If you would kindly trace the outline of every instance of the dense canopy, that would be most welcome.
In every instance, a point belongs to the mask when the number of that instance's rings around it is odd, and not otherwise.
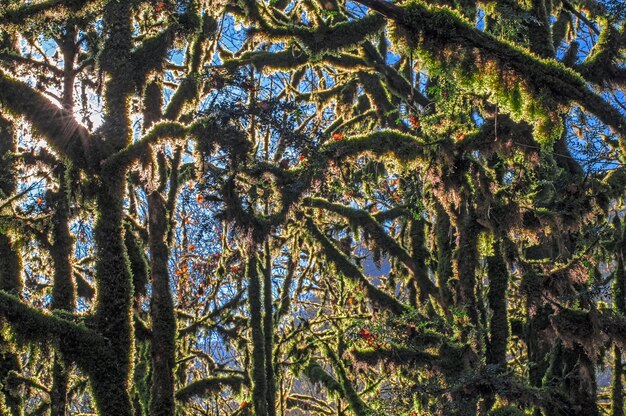
[[[13,416],[281,415],[624,416],[626,325],[626,168],[626,4],[620,0],[171,0],[0,0],[0,413]]]

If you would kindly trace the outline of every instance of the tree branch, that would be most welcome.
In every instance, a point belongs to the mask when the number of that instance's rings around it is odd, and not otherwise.
[[[71,113],[57,106],[25,83],[11,78],[0,71],[0,103],[8,111],[26,118],[53,149],[82,168],[87,168],[90,164],[90,159],[88,155],[90,150],[90,135],[87,129],[75,120]]]

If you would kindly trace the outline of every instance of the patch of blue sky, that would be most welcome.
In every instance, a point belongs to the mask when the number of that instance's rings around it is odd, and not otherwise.
[[[566,130],[568,133],[566,139],[571,155],[581,166],[587,173],[593,173],[615,169],[621,166],[622,162],[618,158],[617,154],[608,142],[609,140],[617,141],[617,138],[613,132],[593,115],[584,112],[578,107],[573,107],[566,120]]]
[[[475,24],[476,28],[482,31],[486,30],[485,29],[485,22],[486,14],[484,10],[482,9],[478,9],[477,11]]]

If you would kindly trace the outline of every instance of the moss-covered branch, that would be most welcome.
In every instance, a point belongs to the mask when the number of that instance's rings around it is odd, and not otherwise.
[[[164,140],[178,140],[186,138],[187,130],[185,126],[177,122],[171,122],[167,121],[156,124],[137,141],[127,146],[123,149],[109,157],[105,162],[106,165],[123,167],[128,166],[147,152],[150,146],[158,143]]]
[[[26,118],[53,149],[68,158],[79,166],[84,168],[88,166],[90,161],[89,153],[93,153],[94,142],[86,128],[76,121],[71,113],[57,106],[25,83],[11,78],[0,71],[0,104],[2,104],[3,110]]]
[[[322,246],[324,256],[334,264],[337,269],[349,279],[356,283],[360,284],[365,290],[368,296],[373,303],[398,315],[408,311],[410,308],[400,302],[392,296],[386,293],[372,284],[358,267],[354,264],[337,248],[333,242],[320,231],[310,218],[306,218],[306,225],[313,238]]]
[[[56,339],[64,348],[70,358],[87,368],[92,364],[89,360],[90,356],[87,352],[102,345],[103,340],[97,333],[83,325],[71,321],[65,318],[57,314],[51,314],[37,310],[21,302],[18,298],[0,290],[0,316],[10,323],[13,331],[20,337],[31,340],[45,343]]]
[[[406,162],[421,158],[423,155],[423,149],[426,144],[416,137],[396,130],[380,130],[364,135],[353,136],[346,140],[329,143],[322,148],[322,151],[327,157],[339,159],[345,159],[369,154],[375,157],[382,157],[387,155],[391,155],[397,159]]]
[[[491,100],[499,105],[501,111],[509,113],[515,120],[524,119],[533,123],[537,137],[547,139],[559,139],[562,131],[561,120],[558,107],[575,101],[626,138],[626,120],[617,110],[588,88],[582,76],[554,60],[543,59],[512,44],[498,39],[476,28],[473,24],[447,8],[432,7],[419,1],[413,1],[403,6],[380,0],[356,0],[360,3],[395,21],[399,29],[396,34],[406,41],[411,48],[416,48],[421,58],[430,69],[436,72],[449,71],[459,78],[461,85],[475,93],[488,95]]]
[[[412,256],[395,240],[387,234],[383,226],[377,222],[375,218],[367,212],[359,209],[353,208],[330,202],[320,198],[308,198],[303,202],[313,207],[325,209],[347,218],[353,226],[362,227],[376,243],[380,249],[401,261],[417,278],[423,292],[429,294],[438,295],[437,290],[433,283],[428,279],[427,272],[424,267],[420,267]]]
[[[24,23],[26,20],[61,11],[74,13],[84,7],[97,2],[94,0],[81,1],[77,0],[46,0],[41,2],[31,3],[15,7],[7,7],[0,15],[0,24],[11,24],[18,25]]]
[[[183,402],[189,401],[195,397],[206,397],[206,396],[218,393],[226,387],[230,387],[235,392],[239,391],[245,383],[244,377],[232,375],[234,376],[218,376],[197,380],[178,390],[175,395],[177,400]]]

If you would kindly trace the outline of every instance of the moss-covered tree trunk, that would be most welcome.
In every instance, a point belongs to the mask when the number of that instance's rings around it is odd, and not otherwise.
[[[73,243],[69,227],[70,217],[70,183],[72,172],[72,166],[70,162],[66,162],[59,165],[57,179],[60,188],[53,196],[54,211],[52,221],[52,238],[51,255],[54,267],[52,298],[52,308],[69,312],[74,311],[76,299],[76,291],[71,262],[72,257]],[[63,56],[63,85],[62,104],[64,109],[72,112],[74,107],[74,85],[76,74],[74,67],[77,51],[77,37],[76,28],[70,24],[62,29],[64,35],[57,41]],[[69,384],[69,363],[65,362],[62,351],[56,351],[54,355],[52,389],[50,395],[50,402],[51,416],[66,416],[68,388]]]
[[[613,288],[613,306],[616,311],[621,314],[626,314],[626,270],[624,264],[624,260],[626,244],[626,228],[621,222],[616,221],[620,228],[618,231],[621,233],[621,243],[617,251],[617,266],[614,279]],[[613,348],[613,373],[611,401],[611,416],[624,416],[623,370],[622,351],[616,344]]]
[[[114,415],[127,416],[133,414],[129,394],[129,382],[134,344],[131,315],[132,297],[132,277],[124,243],[123,218],[124,214],[123,199],[125,187],[125,172],[114,171],[105,176],[97,197],[99,210],[94,232],[97,250],[96,271],[97,294],[95,309],[95,321],[97,330],[107,342],[107,348],[100,351],[100,357],[95,357],[91,373],[92,387],[97,409],[104,416]]]
[[[103,163],[99,175],[100,183],[95,197],[98,209],[94,232],[96,248],[96,277],[95,328],[103,337],[107,346],[99,351],[99,356],[94,358],[90,371],[92,390],[98,412],[104,416],[132,416],[132,408],[129,391],[134,349],[134,338],[132,320],[132,277],[125,245],[123,221],[125,213],[124,200],[126,185],[126,169],[113,163]],[[102,129],[106,155],[111,155],[129,145],[131,137],[129,103],[128,97],[132,89],[132,79],[128,76],[133,70],[130,53],[132,47],[131,34],[131,2],[110,0],[105,4],[103,17],[105,40],[99,63],[106,77],[104,93],[104,104],[105,114]]]
[[[480,326],[477,296],[476,295],[476,269],[478,257],[477,244],[477,238],[480,227],[476,221],[475,216],[471,207],[467,207],[460,216],[457,231],[457,240],[455,256],[453,267],[455,276],[458,280],[457,304],[467,315],[477,334]]]
[[[71,172],[71,166],[67,163],[61,165],[58,169],[57,179],[59,184],[59,189],[51,198],[54,205],[54,211],[52,217],[52,235],[53,239],[50,252],[54,269],[51,308],[71,312],[75,309],[76,291],[71,261],[72,257],[73,241],[69,227],[70,218],[69,193],[69,183]],[[65,416],[66,412],[69,377],[69,365],[64,361],[62,348],[54,354],[52,390],[50,396],[51,416]]]
[[[265,264],[263,270],[263,324],[264,338],[265,368],[267,384],[266,396],[267,410],[268,416],[276,416],[276,388],[274,367],[273,363],[274,335],[272,278],[272,266],[270,246],[269,241],[265,241]]]
[[[152,360],[152,378],[150,410],[151,416],[164,416],[173,415],[175,407],[174,396],[175,335],[176,331],[176,324],[173,301],[169,283],[168,263],[169,251],[166,239],[168,228],[167,212],[165,202],[158,191],[153,191],[148,195],[149,215],[149,240],[152,293],[150,312],[152,320],[152,344],[151,348]]]
[[[4,414],[15,416],[21,416],[23,412],[23,401],[20,393],[10,379],[10,371],[20,371],[20,363],[14,347],[4,336],[0,333],[0,394],[0,411]],[[23,289],[21,256],[18,249],[7,231],[8,227],[0,222],[0,289],[20,297]],[[16,138],[11,123],[7,120],[0,116],[0,200],[7,197],[16,191],[16,173],[14,159],[16,148]]]
[[[502,254],[500,243],[496,243],[494,249],[493,255],[488,258],[488,274],[489,280],[488,301],[491,312],[491,316],[489,328],[489,339],[487,347],[487,363],[497,365],[503,370],[506,368],[506,354],[510,332],[507,308],[507,294],[509,278],[508,274],[508,270]]]
[[[265,416],[268,414],[267,399],[267,385],[265,359],[265,342],[262,311],[263,309],[261,279],[258,272],[257,255],[255,248],[250,248],[248,254],[249,258],[246,265],[246,275],[248,283],[248,297],[250,316],[250,324],[252,340],[252,361],[251,378],[253,383],[252,390],[252,397],[255,415],[260,416]]]
[[[436,237],[437,259],[437,266],[436,271],[438,287],[440,292],[443,307],[451,307],[453,301],[449,286],[449,281],[452,275],[452,230],[450,220],[448,215],[439,203],[437,204],[435,228]]]

